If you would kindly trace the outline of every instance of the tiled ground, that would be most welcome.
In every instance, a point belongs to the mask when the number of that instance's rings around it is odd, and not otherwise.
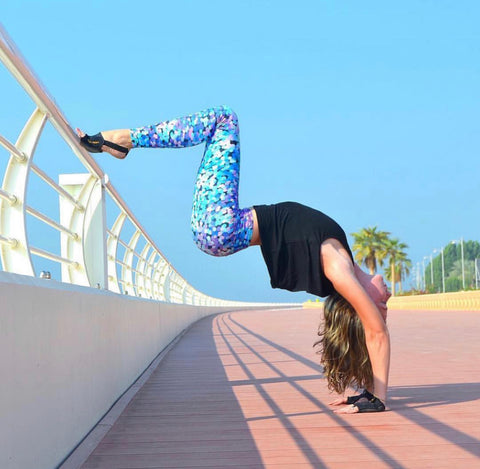
[[[328,404],[332,397],[327,390],[313,348],[320,310],[290,310],[229,313],[205,319],[196,324],[168,354],[82,467],[86,469],[101,468],[343,468],[347,469],[380,468],[480,468],[480,313],[395,311],[390,313],[389,323],[393,345],[389,401],[390,412],[344,416],[333,414]]]

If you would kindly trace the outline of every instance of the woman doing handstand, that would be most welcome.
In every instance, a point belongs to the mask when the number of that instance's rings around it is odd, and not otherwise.
[[[131,148],[183,148],[206,142],[205,150],[196,179],[191,224],[195,242],[202,251],[214,256],[225,256],[254,245],[260,245],[270,276],[272,287],[296,291],[304,291],[327,298],[324,310],[324,324],[319,331],[322,361],[329,388],[342,395],[349,386],[365,388],[361,394],[335,400],[332,405],[348,404],[338,409],[339,413],[377,412],[385,410],[388,382],[390,354],[390,342],[386,322],[387,308],[386,303],[390,295],[381,275],[371,276],[363,272],[355,263],[344,232],[336,222],[321,212],[297,203],[289,202],[271,205],[262,205],[239,209],[238,196],[240,161],[240,150],[238,118],[230,108],[223,106],[206,110],[189,116],[139,128],[107,131],[90,136],[77,129],[81,144],[90,152],[108,152],[117,158],[124,159]]]

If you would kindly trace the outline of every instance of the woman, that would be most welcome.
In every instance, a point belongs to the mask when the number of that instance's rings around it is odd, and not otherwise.
[[[124,159],[131,148],[183,148],[206,142],[206,147],[196,180],[191,223],[195,242],[202,251],[215,256],[229,255],[253,245],[260,245],[270,275],[272,287],[295,291],[306,291],[323,297],[328,296],[325,309],[325,329],[321,331],[322,359],[330,388],[342,394],[350,384],[367,388],[362,394],[336,400],[333,405],[348,404],[339,408],[338,413],[376,412],[385,410],[388,381],[390,350],[389,334],[386,326],[387,302],[390,295],[381,276],[369,276],[355,264],[344,232],[336,222],[321,212],[292,202],[241,209],[238,204],[238,192],[240,161],[240,151],[238,118],[229,107],[222,106],[184,117],[141,128],[108,131],[90,136],[77,129],[81,144],[90,152],[108,152],[117,158]]]

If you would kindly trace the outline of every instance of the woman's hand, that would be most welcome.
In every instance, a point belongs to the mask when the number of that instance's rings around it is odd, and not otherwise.
[[[344,405],[347,404],[347,400],[348,398],[344,396],[345,397],[340,397],[333,401],[329,403],[329,405],[336,406],[340,405]]]
[[[337,406],[342,405],[343,407],[334,411],[335,413],[344,414],[349,414],[371,412],[382,412],[386,410],[385,405],[381,400],[365,389],[362,394],[354,396],[337,398],[329,404]]]
[[[342,405],[347,404],[349,405],[354,404],[358,401],[365,397],[369,397],[368,392],[368,390],[364,390],[363,392],[359,394],[346,397],[345,396],[338,398],[334,401],[329,404],[332,405]],[[374,396],[370,394],[370,396],[372,396],[373,397]]]
[[[346,405],[334,411],[334,413],[343,414],[354,414],[359,412],[359,408],[356,405],[352,404],[350,405]]]

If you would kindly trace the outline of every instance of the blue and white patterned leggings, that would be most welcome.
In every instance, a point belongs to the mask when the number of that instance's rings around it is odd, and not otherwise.
[[[238,194],[240,163],[240,149],[238,119],[235,113],[227,106],[213,108],[181,118],[167,121],[154,125],[130,130],[133,147],[166,148],[185,148],[205,142],[206,146],[196,179],[191,224],[195,243],[203,251],[214,256],[226,256],[248,247],[253,233],[252,209],[240,209],[238,205]]]

